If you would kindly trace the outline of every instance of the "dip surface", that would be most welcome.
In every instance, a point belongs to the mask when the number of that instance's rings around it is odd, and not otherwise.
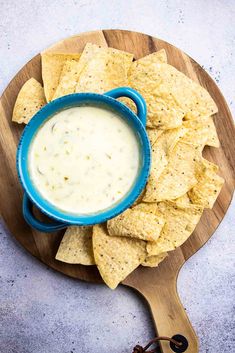
[[[97,212],[108,208],[122,198],[130,189],[138,173],[139,165],[139,144],[137,138],[132,130],[124,120],[114,112],[105,108],[86,106],[80,106],[61,111],[45,122],[35,136],[30,148],[28,160],[28,166],[31,179],[42,197],[59,209],[66,212],[76,214],[88,214]]]

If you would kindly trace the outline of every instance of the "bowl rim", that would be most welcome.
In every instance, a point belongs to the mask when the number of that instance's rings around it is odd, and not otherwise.
[[[48,103],[37,112],[26,126],[22,134],[17,148],[16,159],[17,174],[24,191],[35,206],[43,213],[52,219],[71,225],[92,225],[104,222],[118,215],[123,212],[133,204],[144,188],[149,177],[151,161],[151,149],[149,139],[145,127],[135,113],[122,103],[111,97],[104,94],[92,93],[74,93],[54,100]],[[34,185],[30,178],[30,174],[28,170],[28,154],[31,143],[35,135],[45,121],[60,111],[74,107],[83,105],[86,104],[92,106],[102,105],[117,112],[120,116],[124,118],[133,129],[138,138],[140,143],[141,159],[141,164],[139,168],[139,172],[131,188],[123,198],[108,208],[96,213],[84,214],[74,214],[63,211],[57,208],[43,197]]]

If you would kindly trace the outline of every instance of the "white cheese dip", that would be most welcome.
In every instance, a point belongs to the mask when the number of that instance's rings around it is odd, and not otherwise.
[[[28,161],[29,172],[32,181],[42,197],[59,209],[68,213],[79,214],[86,214],[95,213],[110,207],[124,196],[130,189],[138,173],[139,165],[139,144],[137,138],[129,125],[116,113],[102,107],[81,106],[68,109],[58,113],[44,123],[35,136],[31,144]]]

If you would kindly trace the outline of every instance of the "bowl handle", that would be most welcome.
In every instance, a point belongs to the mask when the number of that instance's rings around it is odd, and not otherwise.
[[[146,103],[143,97],[135,90],[129,87],[121,87],[112,90],[105,93],[104,94],[113,98],[127,97],[131,99],[135,104],[137,108],[137,115],[138,117],[141,121],[144,126],[146,126],[146,120],[147,110]]]
[[[65,223],[57,221],[55,221],[52,223],[45,223],[35,218],[34,214],[33,213],[33,204],[26,194],[24,194],[23,199],[23,214],[24,218],[29,225],[34,228],[41,232],[45,232],[48,233],[57,231],[66,228],[68,225]]]

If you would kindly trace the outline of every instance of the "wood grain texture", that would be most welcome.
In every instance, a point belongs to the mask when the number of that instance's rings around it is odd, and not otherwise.
[[[227,105],[221,93],[215,83],[203,69],[192,59],[180,50],[166,42],[141,33],[119,30],[106,30],[86,33],[66,39],[50,47],[47,51],[62,52],[81,52],[87,42],[111,46],[115,48],[132,52],[136,59],[163,48],[167,51],[168,62],[194,80],[198,82],[208,90],[218,106],[219,112],[214,118],[221,144],[221,148],[205,148],[204,157],[214,162],[220,166],[220,173],[226,181],[213,209],[204,211],[202,218],[191,237],[178,249],[170,253],[167,259],[156,268],[139,268],[135,271],[125,280],[124,284],[134,288],[144,295],[150,306],[155,323],[157,334],[172,336],[177,333],[185,335],[189,341],[189,347],[187,352],[192,353],[198,352],[197,338],[178,297],[176,283],[179,270],[186,260],[196,252],[211,236],[223,218],[230,203],[234,189],[235,153],[235,146],[234,142],[235,134],[232,118]],[[44,234],[31,229],[25,222],[22,216],[22,190],[18,180],[15,165],[15,156],[17,146],[23,127],[11,122],[12,111],[18,92],[26,80],[33,77],[41,82],[41,65],[39,54],[23,67],[10,83],[4,92],[0,100],[0,121],[1,125],[0,134],[0,209],[2,217],[10,231],[25,249],[52,268],[72,277],[93,282],[101,282],[97,269],[93,266],[87,267],[83,266],[64,264],[54,259],[63,232],[51,234]],[[164,342],[161,347],[163,353],[172,353],[168,343]]]

